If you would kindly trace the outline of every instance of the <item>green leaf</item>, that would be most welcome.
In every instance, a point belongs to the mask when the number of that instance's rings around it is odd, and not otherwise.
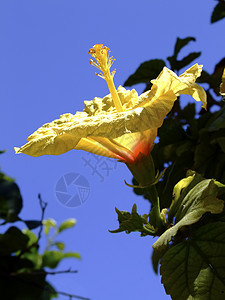
[[[51,228],[56,228],[56,221],[54,219],[50,218],[49,219],[43,220],[44,230],[45,235],[48,235]]]
[[[33,268],[31,269],[37,270],[41,268],[42,264],[42,255],[37,252],[37,248],[33,247],[32,247],[29,252],[27,252],[23,253],[21,257],[28,260],[33,263]]]
[[[156,78],[162,70],[165,65],[165,63],[163,60],[157,59],[153,59],[155,60],[150,60],[145,62],[141,64],[135,72],[134,74],[133,74],[125,81],[124,86],[131,86],[140,83],[147,83]]]
[[[170,207],[173,197],[173,188],[179,180],[181,180],[186,174],[186,170],[190,168],[192,165],[192,153],[186,152],[181,155],[182,156],[177,158],[173,164],[166,170],[164,177],[162,181],[158,183],[157,189],[160,197],[160,202],[162,203],[161,207],[166,207],[166,208]]]
[[[2,299],[19,300],[48,300],[53,297],[57,296],[57,294],[53,287],[45,281],[46,275],[44,271],[40,274],[40,270],[36,271],[35,270],[27,274],[19,273],[9,277],[7,276],[1,276],[0,286],[1,294]]]
[[[162,258],[160,272],[162,276],[162,283],[163,283],[167,294],[171,295],[173,300],[189,299],[210,300],[223,300],[225,296],[225,223],[221,222],[216,222],[205,225],[196,230],[190,238],[170,248]]]
[[[80,259],[80,255],[78,253],[70,252],[64,253],[57,251],[45,251],[42,258],[42,267],[56,268],[60,261],[65,258],[73,258]]]
[[[3,178],[1,175],[0,182],[0,218],[5,219],[7,223],[8,222],[13,222],[19,220],[18,215],[20,212],[22,208],[22,199],[19,188],[18,187],[16,183],[15,183],[10,179],[4,176]]]
[[[201,181],[195,186],[191,189],[183,200],[176,215],[176,222],[178,222],[182,219],[186,218],[189,213],[189,215],[193,214],[192,218],[200,219],[200,218],[205,212],[209,212],[213,214],[218,214],[223,211],[224,203],[223,201],[217,198],[218,192],[218,188],[215,180],[211,179],[206,179]],[[195,219],[194,223],[197,221]],[[189,220],[190,222],[190,217]]]
[[[181,206],[184,199],[189,192],[200,182],[204,180],[204,178],[199,174],[191,170],[190,169],[187,173],[187,177],[181,180],[174,186],[173,193],[173,199],[170,208],[169,207],[168,218],[169,222],[173,222],[173,217],[176,215],[178,210]]]
[[[179,62],[177,61],[177,57],[181,49],[185,46],[191,41],[195,41],[196,39],[193,37],[189,37],[182,39],[181,39],[178,37],[176,41],[175,47],[174,50],[174,54],[172,56],[167,58],[167,59],[170,63],[172,71],[173,70],[180,70],[181,68],[179,66]],[[181,62],[182,67],[186,66],[190,62],[191,56],[190,58],[186,58],[187,62],[188,60],[189,62],[185,65],[185,60],[182,64]],[[193,54],[192,55],[194,58]]]
[[[225,65],[225,58],[222,58],[216,65],[212,74],[207,73],[205,70],[202,71],[201,76],[197,79],[197,83],[207,83],[212,90],[213,88],[214,93],[218,96],[220,96],[220,88],[221,80],[223,72]],[[207,96],[207,106],[210,106],[210,104],[214,104],[218,103],[219,106],[222,106],[222,103],[217,101],[212,96],[208,91]]]
[[[209,87],[215,89],[213,88],[218,88],[219,84],[219,82],[217,76],[213,75],[213,74],[211,75],[204,70],[203,69],[201,75],[197,80],[197,82],[200,83],[205,83],[209,84]]]
[[[220,137],[218,138],[217,138],[213,141],[216,142],[220,145],[222,151],[225,153],[225,137]]]
[[[179,142],[181,142],[183,143],[187,137],[187,136],[184,130],[181,125],[181,124],[174,120],[168,119],[167,119],[164,121],[166,126],[163,126],[159,128],[160,142],[160,146],[169,145]]]
[[[198,172],[204,175],[205,176],[206,171],[209,166],[210,160],[212,163],[212,168],[214,163],[215,166],[215,161],[214,156],[216,152],[216,148],[215,145],[210,144],[209,141],[209,136],[208,131],[205,131],[200,137],[200,143],[196,145],[196,147],[194,157],[194,168],[198,170]]]
[[[157,275],[158,273],[158,269],[160,261],[164,254],[166,253],[167,249],[167,248],[163,249],[162,250],[162,251],[155,250],[153,249],[151,260],[152,260],[153,269]]]
[[[34,267],[34,269],[40,269],[42,264],[42,255],[38,253],[39,246],[37,242],[38,242],[38,237],[30,230],[24,229],[23,232],[29,239],[27,246],[27,251],[24,251],[24,252],[21,257],[27,259],[33,263]]]
[[[195,223],[207,212],[214,214],[218,214],[223,211],[224,203],[222,200],[217,199],[218,190],[217,186],[213,180],[203,180],[194,186],[181,201],[179,208],[176,213],[175,225],[165,231],[153,245],[154,250],[161,249],[165,248],[172,239],[182,227],[190,225]],[[176,201],[179,202],[179,199]]]
[[[76,220],[74,219],[68,219],[64,221],[64,223],[63,221],[59,227],[58,232],[60,232],[66,229],[74,227],[76,223]]]
[[[222,128],[225,128],[225,105],[221,110],[216,113],[215,116],[211,122],[211,124],[209,126],[208,130],[211,132],[215,131]]]
[[[23,220],[23,221],[27,226],[29,229],[34,229],[40,226],[41,226],[42,222],[37,220]]]
[[[177,57],[181,49],[185,46],[191,41],[195,41],[197,40],[193,37],[189,37],[181,39],[178,36],[177,38],[174,51],[174,56]]]
[[[25,229],[22,231],[24,235],[25,234],[29,239],[28,243],[28,247],[32,245],[33,244],[37,243],[38,239],[38,238],[33,231],[26,229]]]
[[[29,239],[29,238],[16,227],[12,226],[3,234],[0,234],[0,255],[9,255],[18,251],[21,251],[26,249]]]
[[[201,52],[193,52],[189,54],[181,60],[176,60],[174,63],[174,69],[179,71],[181,69],[188,65],[193,61],[198,58],[201,54]]]
[[[141,233],[141,236],[152,235],[154,235],[156,231],[153,226],[150,225],[147,221],[147,217],[145,214],[142,218],[137,212],[137,209],[136,204],[134,204],[131,213],[124,211],[119,211],[116,207],[115,209],[117,213],[118,217],[119,224],[119,228],[115,230],[109,230],[109,232],[114,233],[116,233],[124,231],[127,233],[138,231]]]
[[[63,251],[65,247],[65,244],[61,242],[55,242],[55,244],[58,249]]]
[[[1,172],[0,173],[0,180],[4,180],[12,182],[14,182],[14,179]]]
[[[188,104],[181,110],[180,115],[180,119],[185,119],[183,120],[187,121],[185,120],[190,121],[195,118],[196,113],[195,108],[195,103],[190,103]]]
[[[211,16],[211,23],[214,23],[224,18],[225,16],[225,1],[220,1],[215,7]]]

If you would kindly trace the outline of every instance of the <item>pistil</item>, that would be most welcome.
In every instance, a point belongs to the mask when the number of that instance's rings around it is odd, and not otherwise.
[[[116,70],[115,70],[111,72],[110,69],[115,59],[111,56],[110,58],[109,54],[110,52],[108,47],[104,46],[102,45],[104,44],[96,44],[88,52],[96,61],[90,59],[90,64],[96,67],[101,71],[99,74],[95,73],[98,76],[106,80],[107,84],[113,100],[115,107],[118,112],[122,112],[123,108],[117,92],[113,81],[113,78],[115,74]]]

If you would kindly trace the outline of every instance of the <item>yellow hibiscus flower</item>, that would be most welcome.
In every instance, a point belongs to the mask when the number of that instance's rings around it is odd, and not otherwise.
[[[26,144],[20,148],[15,148],[15,153],[24,153],[32,156],[51,155],[58,155],[74,149],[84,150],[95,154],[114,158],[127,163],[134,163],[140,153],[147,156],[151,150],[155,139],[157,135],[157,130],[162,124],[165,117],[171,110],[175,101],[179,95],[184,94],[190,95],[197,101],[201,101],[205,109],[206,107],[206,95],[203,89],[195,83],[196,79],[201,75],[202,66],[195,64],[178,77],[175,73],[165,67],[156,79],[152,81],[152,89],[139,96],[135,89],[127,90],[121,86],[116,90],[113,81],[115,70],[111,73],[110,68],[114,60],[109,54],[109,49],[101,44],[97,44],[90,49],[89,53],[95,60],[90,59],[90,63],[100,69],[101,73],[96,75],[105,79],[109,88],[110,94],[101,99],[97,97],[90,101],[84,101],[85,108],[82,112],[78,112],[74,115],[69,113],[61,115],[60,118],[50,123],[45,124],[28,137]]]

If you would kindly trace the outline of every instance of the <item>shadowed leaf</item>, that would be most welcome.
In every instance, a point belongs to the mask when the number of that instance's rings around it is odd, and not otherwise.
[[[156,78],[162,70],[165,65],[165,63],[163,60],[157,59],[153,59],[155,60],[150,60],[145,62],[141,64],[135,72],[135,73],[130,76],[126,81],[124,84],[124,86],[131,86],[140,83],[147,83],[151,80]]]
[[[17,184],[12,181],[12,180],[5,177],[3,179],[2,175],[0,178],[0,218],[4,219],[8,222],[13,222],[19,219],[17,215],[19,214],[22,208],[22,199],[19,188],[18,188]]]
[[[34,229],[40,226],[41,226],[42,222],[37,220],[24,220],[23,222],[26,224],[29,229]]]
[[[189,64],[201,55],[201,52],[192,52],[181,60],[176,60],[178,61],[174,62],[174,69],[179,70],[183,68]]]
[[[153,249],[151,260],[152,261],[153,269],[156,274],[158,274],[158,269],[160,261],[164,254],[166,253],[167,249],[167,248],[163,249],[162,250],[162,251],[155,250]]]
[[[4,234],[0,234],[0,255],[9,255],[18,251],[23,250],[27,247],[27,244],[29,240],[29,238],[24,234],[16,227],[10,227]]]
[[[195,41],[197,40],[193,37],[189,37],[185,38],[182,39],[178,37],[176,41],[174,52],[174,56],[177,57],[179,52],[180,52],[181,49],[185,46],[191,41]]]
[[[179,70],[185,66],[187,65],[201,54],[200,52],[196,53],[192,53],[185,57],[183,60],[179,61],[178,62],[177,57],[181,49],[185,46],[191,41],[195,41],[196,39],[193,37],[189,37],[182,39],[181,39],[178,37],[175,44],[174,53],[172,56],[168,57],[167,58],[167,59],[170,63],[172,71],[173,70]]]
[[[225,16],[225,0],[224,2],[223,0],[219,2],[215,7],[211,16],[211,23],[214,23],[224,18]]]
[[[225,223],[221,222],[216,222],[201,227],[194,232],[192,237],[170,248],[162,258],[160,272],[162,276],[162,283],[163,283],[167,294],[171,295],[173,300],[187,299],[222,300],[224,299],[225,291]]]
[[[208,128],[209,132],[215,131],[222,128],[225,128],[225,105],[223,108],[216,113],[216,115],[211,122],[211,123]]]

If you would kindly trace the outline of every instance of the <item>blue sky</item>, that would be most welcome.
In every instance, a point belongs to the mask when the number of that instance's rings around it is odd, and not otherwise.
[[[0,34],[1,46],[0,51],[1,149],[7,149],[6,154],[0,156],[0,164],[4,172],[15,178],[20,187],[24,202],[22,217],[33,219],[41,218],[37,196],[40,192],[44,201],[48,202],[46,217],[54,218],[58,223],[68,218],[77,218],[77,226],[61,236],[69,250],[81,252],[82,262],[68,260],[60,265],[58,269],[65,269],[70,266],[79,270],[79,274],[54,276],[49,279],[58,290],[89,297],[93,300],[148,299],[168,299],[160,282],[160,277],[154,274],[150,261],[151,246],[154,241],[151,237],[142,238],[137,234],[110,234],[107,229],[116,229],[118,225],[114,207],[130,211],[133,203],[137,204],[139,213],[148,212],[149,206],[147,202],[134,195],[131,189],[124,185],[124,180],[131,182],[132,177],[124,164],[116,163],[108,175],[102,171],[104,179],[102,183],[100,177],[92,174],[90,167],[84,165],[84,159],[91,158],[94,162],[95,158],[82,151],[72,151],[60,156],[46,156],[35,158],[24,155],[15,155],[12,147],[24,145],[27,137],[43,124],[51,121],[68,112],[73,113],[84,108],[83,101],[108,94],[106,82],[94,75],[95,69],[89,65],[88,49],[97,43],[102,43],[110,48],[116,60],[114,65],[117,70],[115,77],[115,86],[122,85],[141,63],[147,60],[157,58],[165,59],[172,54],[176,38],[196,37],[197,41],[192,43],[182,51],[182,56],[192,51],[203,51],[197,62],[204,65],[205,70],[211,73],[215,65],[224,55],[224,40],[221,33],[224,29],[224,20],[210,26],[210,18],[215,1],[196,0],[182,1],[144,0],[140,2],[127,0],[108,2],[101,0],[92,1],[54,0],[10,0],[0,2]],[[78,173],[85,177],[90,185],[90,195],[84,204],[75,208],[68,208],[59,203],[55,194],[55,186],[59,179],[67,173]],[[143,85],[136,86],[139,93],[143,91]]]

